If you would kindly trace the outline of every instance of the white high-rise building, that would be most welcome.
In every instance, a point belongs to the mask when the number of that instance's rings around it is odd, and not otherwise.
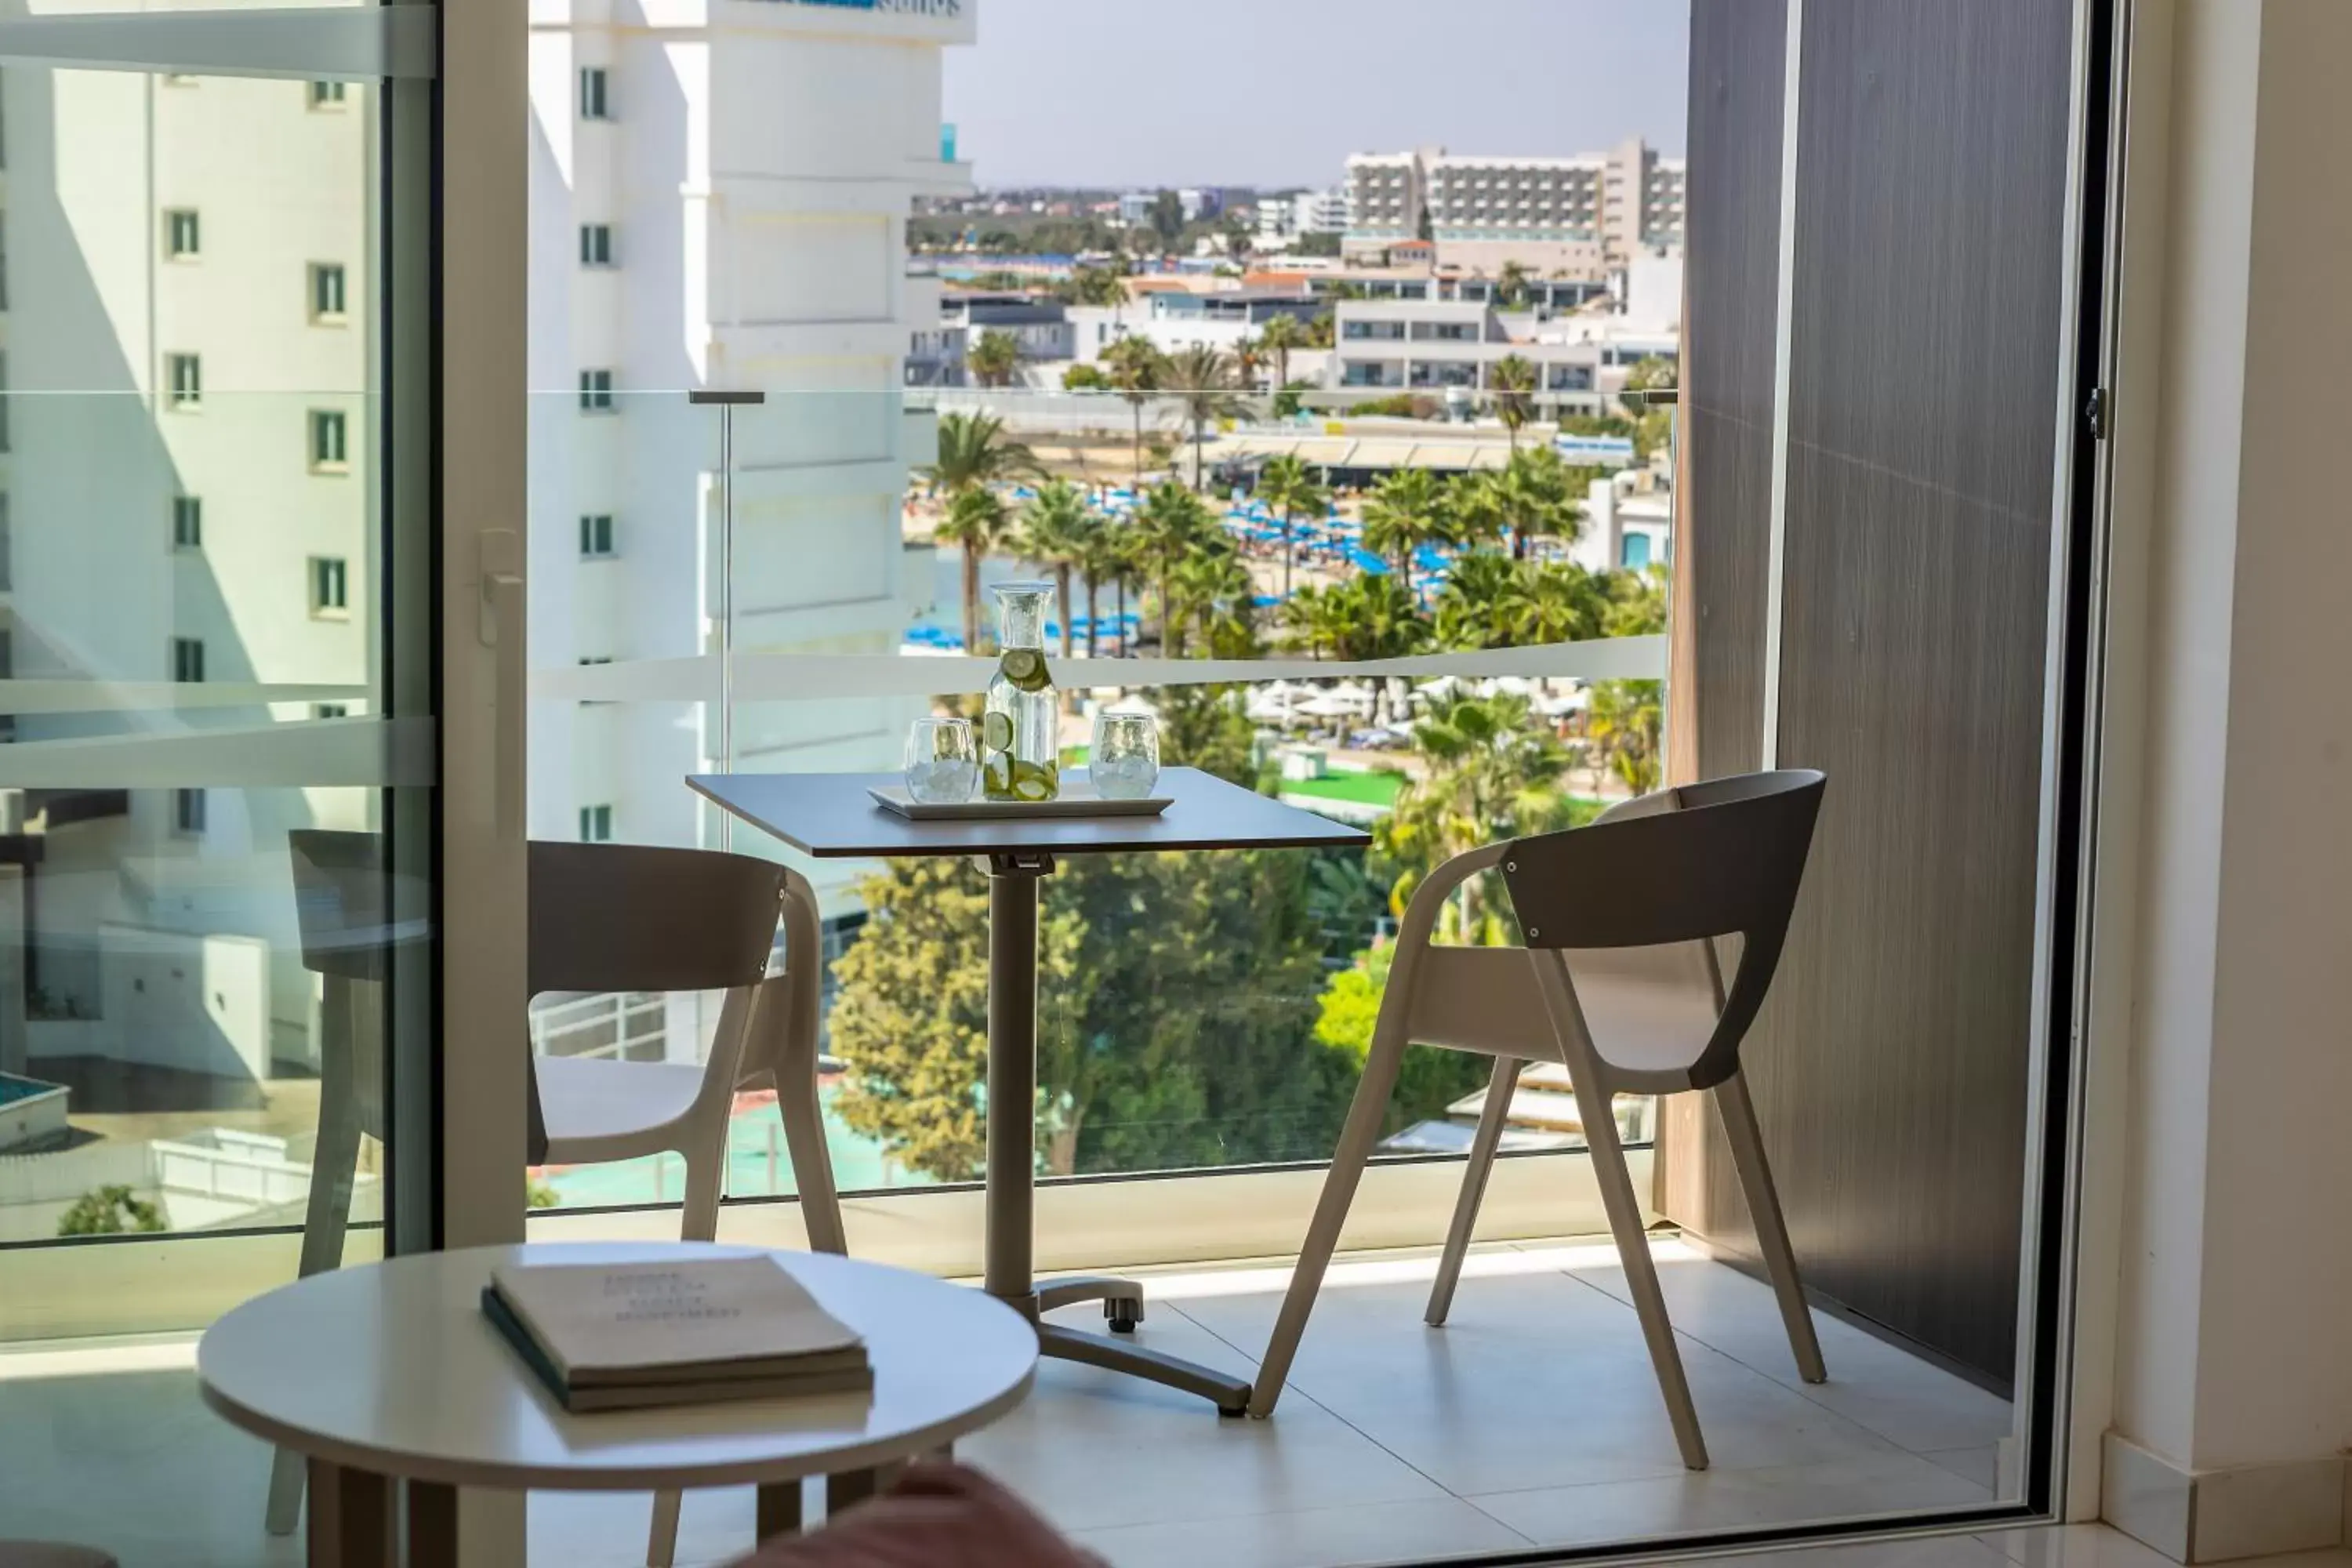
[[[370,89],[334,83],[11,67],[5,80],[5,411],[0,435],[0,679],[78,681],[315,690],[318,701],[91,704],[89,711],[29,711],[0,721],[0,739],[25,742],[159,733],[365,713],[362,697],[382,652],[370,613],[381,550],[373,449],[376,335],[370,327],[377,237],[371,172],[377,122]],[[282,856],[289,829],[373,827],[373,791],[259,787],[0,789],[0,1072],[42,1060],[259,1081],[315,1062],[314,978],[300,968]]]
[[[1355,155],[1349,160],[1349,249],[1359,254],[1412,237],[1425,226],[1437,247],[1439,263],[1491,271],[1512,260],[1548,272],[1598,279],[1643,254],[1679,252],[1684,236],[1685,161],[1664,157],[1635,137],[1605,153],[1563,157],[1466,156],[1436,152]]]
[[[941,50],[975,38],[974,0],[885,0],[876,5],[697,2],[651,31],[587,0],[540,0],[530,49],[537,158],[532,171],[532,665],[541,669],[580,663],[680,658],[714,651],[721,576],[717,408],[688,405],[689,390],[760,391],[765,404],[733,409],[733,629],[738,653],[890,654],[928,584],[908,580],[899,517],[909,466],[929,460],[932,421],[902,413],[903,363],[913,331],[940,319],[937,279],[908,275],[905,224],[916,196],[969,192],[969,168],[942,156]],[[539,702],[533,706],[530,821],[534,835],[672,845],[709,841],[717,826],[680,784],[684,774],[721,762],[715,704]],[[731,765],[751,771],[893,767],[911,703],[856,699],[736,705]],[[848,906],[839,872],[819,885],[831,912]]]

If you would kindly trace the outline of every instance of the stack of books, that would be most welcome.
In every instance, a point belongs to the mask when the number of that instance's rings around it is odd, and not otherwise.
[[[825,1310],[778,1260],[766,1255],[626,1265],[528,1264],[500,1266],[481,1295],[482,1312],[569,1412],[579,1413],[868,1391],[874,1381],[865,1345],[857,1333]]]

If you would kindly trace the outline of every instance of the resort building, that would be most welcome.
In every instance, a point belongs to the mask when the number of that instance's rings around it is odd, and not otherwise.
[[[1637,137],[1606,152],[1566,157],[1461,156],[1422,152],[1351,157],[1348,163],[1351,206],[1344,250],[1349,257],[1370,257],[1425,235],[1437,245],[1439,263],[1492,272],[1509,261],[1548,274],[1596,279],[1645,251],[1679,251],[1683,241],[1685,171],[1683,160],[1664,158]]]
[[[530,58],[535,133],[547,153],[532,164],[533,595],[532,665],[538,668],[689,657],[716,648],[721,487],[714,482],[719,410],[687,403],[694,388],[760,391],[765,405],[733,408],[733,645],[738,653],[882,654],[896,647],[912,600],[929,596],[905,572],[899,514],[909,467],[929,460],[932,418],[900,408],[910,341],[941,325],[940,283],[907,264],[907,219],[916,197],[969,193],[970,166],[942,160],[941,51],[974,39],[977,8],[779,4],[710,14],[703,24],[649,34],[585,0],[535,17]],[[541,701],[532,709],[531,752],[562,764],[534,768],[530,818],[534,835],[677,845],[709,841],[717,826],[676,781],[700,766],[880,768],[895,763],[909,703],[847,700],[740,706],[726,759],[714,716],[656,704]],[[845,873],[819,879],[829,916],[853,910]]]

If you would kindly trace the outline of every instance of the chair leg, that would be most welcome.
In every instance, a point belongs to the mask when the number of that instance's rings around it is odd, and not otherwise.
[[[1801,1379],[1810,1384],[1826,1382],[1826,1369],[1801,1284],[1783,1213],[1765,1152],[1759,1123],[1743,1072],[1736,1072],[1712,1091],[1752,1219],[1760,1250],[1775,1292]]]
[[[1678,1348],[1640,1215],[1638,1202],[1614,1121],[1612,1097],[1598,1081],[1590,1054],[1570,1068],[1594,1175],[1600,1187],[1616,1246],[1684,1463],[1692,1471],[1708,1468],[1708,1458]]]
[[[775,1078],[777,1102],[804,1226],[812,1250],[846,1256],[845,1232],[824,1129],[818,1091],[814,1034],[804,1048],[795,1040]]]
[[[664,1490],[656,1493],[646,1557],[647,1568],[671,1568],[675,1554],[683,1495],[677,1490]]]
[[[1506,1121],[1522,1063],[1517,1058],[1499,1057],[1496,1059],[1486,1100],[1467,1160],[1450,1228],[1425,1313],[1425,1322],[1435,1327],[1445,1322]]]
[[[321,1016],[332,1036],[323,1041],[319,1126],[314,1149],[298,1279],[339,1268],[347,1231],[361,1132],[347,1037],[357,1004],[350,993],[351,982],[330,976]],[[298,1523],[307,1480],[307,1461],[302,1455],[280,1447],[275,1454],[266,1504],[265,1529],[272,1536],[291,1535]]]
[[[1278,1399],[1364,1169],[1376,1142],[1406,1047],[1403,1000],[1412,984],[1404,963],[1391,970],[1388,992],[1367,1061],[1297,1263],[1253,1386],[1246,1414],[1259,1419],[1270,1415]]]

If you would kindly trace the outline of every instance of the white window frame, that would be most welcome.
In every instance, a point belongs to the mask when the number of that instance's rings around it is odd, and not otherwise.
[[[341,262],[312,261],[306,268],[307,297],[306,303],[309,320],[315,325],[341,327],[348,322],[348,270]],[[330,310],[321,300],[327,281],[332,278],[335,306]]]
[[[195,553],[204,549],[204,515],[202,496],[182,492],[172,497],[171,517],[172,546],[175,552]]]
[[[345,621],[350,618],[349,599],[349,563],[346,557],[313,555],[305,562],[310,617],[315,620]]]
[[[203,395],[201,355],[195,353],[173,352],[164,355],[164,398],[166,408],[175,412],[194,412],[201,407]]]
[[[305,430],[307,467],[310,473],[337,475],[349,473],[349,416],[342,410],[312,408],[308,411]],[[326,451],[329,443],[323,439],[330,431],[333,432],[332,453]]]
[[[579,258],[581,267],[593,268],[609,268],[617,265],[614,226],[604,221],[579,225]]]
[[[194,207],[174,207],[165,209],[163,215],[164,258],[174,263],[186,263],[199,260],[203,255],[201,213]]]
[[[608,122],[615,118],[612,110],[611,70],[605,66],[582,66],[578,73],[578,115],[583,121]]]

